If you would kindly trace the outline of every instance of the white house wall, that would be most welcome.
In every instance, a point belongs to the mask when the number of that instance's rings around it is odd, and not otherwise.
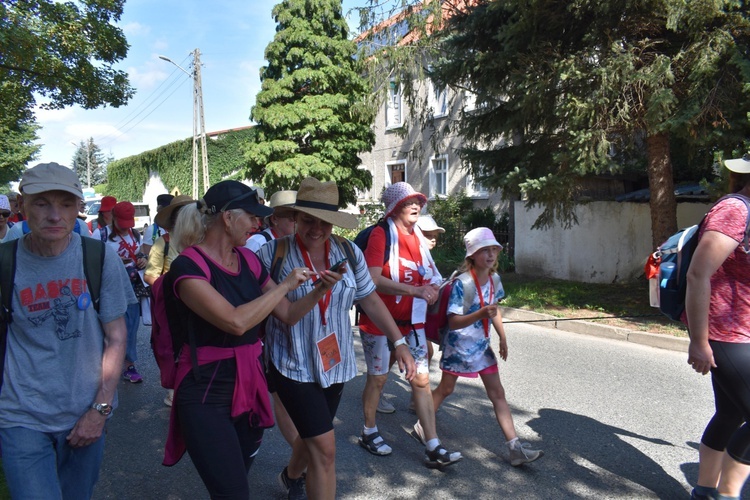
[[[466,188],[467,171],[463,168],[460,160],[455,152],[461,145],[461,139],[454,134],[444,139],[441,151],[436,151],[431,142],[434,127],[443,128],[449,120],[455,120],[462,105],[461,100],[449,93],[450,109],[448,116],[433,119],[422,131],[423,125],[416,122],[416,118],[404,104],[402,109],[404,129],[386,129],[386,103],[380,104],[373,128],[376,139],[372,152],[360,154],[361,168],[369,170],[373,177],[373,187],[367,192],[359,194],[359,203],[379,202],[381,193],[390,183],[388,172],[388,165],[393,162],[406,161],[406,179],[416,190],[430,196],[430,159],[443,154],[448,156],[447,194],[455,194]],[[474,201],[474,206],[481,209],[492,206],[499,217],[507,208],[507,203],[503,201],[499,192],[491,191],[485,196],[477,196],[467,193]],[[427,85],[422,85],[422,92],[426,91]]]
[[[576,210],[579,224],[565,230],[558,225],[548,230],[531,230],[532,226],[543,209],[536,207],[527,210],[521,200],[515,204],[515,223],[516,233],[515,262],[516,272],[522,275],[539,276],[590,283],[609,283],[634,279],[642,274],[646,258],[654,250],[651,240],[651,225],[649,204],[644,203],[592,202],[578,206]],[[679,227],[685,227],[699,222],[710,206],[702,203],[678,203],[677,216]]]

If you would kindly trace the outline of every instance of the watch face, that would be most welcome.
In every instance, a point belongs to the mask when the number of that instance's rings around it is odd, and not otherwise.
[[[100,414],[107,416],[111,414],[112,410],[112,409],[111,405],[104,403],[100,403],[102,404],[95,404],[94,407]]]

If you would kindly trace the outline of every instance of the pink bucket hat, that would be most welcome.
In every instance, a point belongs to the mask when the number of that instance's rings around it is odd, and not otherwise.
[[[405,182],[398,182],[389,186],[384,192],[381,199],[386,208],[386,218],[391,216],[393,211],[404,201],[415,196],[422,207],[427,203],[427,199],[425,195],[414,190],[414,188],[409,184]]]
[[[466,257],[470,257],[483,248],[493,246],[497,246],[501,249],[504,247],[496,240],[494,235],[490,229],[485,227],[479,227],[468,232],[464,237],[464,242],[467,250]]]

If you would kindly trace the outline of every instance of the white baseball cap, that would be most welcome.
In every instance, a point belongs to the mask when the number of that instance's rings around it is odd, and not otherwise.
[[[731,171],[736,173],[745,174],[750,173],[750,153],[746,153],[742,158],[725,160],[725,166]]]

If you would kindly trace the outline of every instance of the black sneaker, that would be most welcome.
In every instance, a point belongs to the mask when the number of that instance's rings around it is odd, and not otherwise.
[[[286,466],[278,477],[278,482],[287,493],[288,500],[307,500],[307,497],[305,487],[305,476],[304,472],[300,478],[294,479],[289,478],[287,468]]]
[[[424,462],[427,467],[433,469],[441,469],[457,462],[463,458],[460,452],[448,452],[442,445],[438,445],[433,451],[425,450]]]

